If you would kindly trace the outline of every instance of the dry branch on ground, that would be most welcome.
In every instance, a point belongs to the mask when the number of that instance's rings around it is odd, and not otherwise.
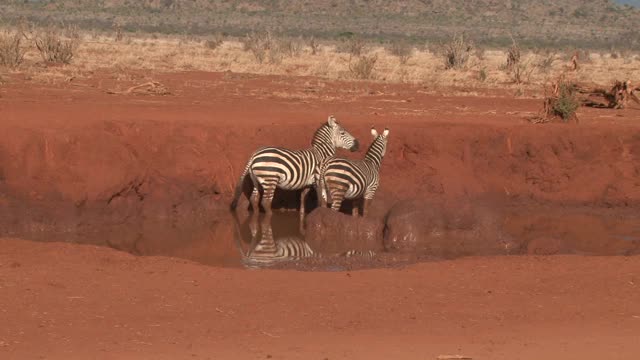
[[[139,85],[133,86],[124,91],[120,91],[110,90],[107,91],[108,94],[133,94],[131,93],[140,94],[163,95],[169,95],[171,94],[167,88],[162,84],[158,82],[154,81],[149,82],[145,83]]]
[[[640,100],[635,92],[640,91],[640,88],[633,88],[631,80],[621,81],[617,79],[609,90],[598,87],[590,86],[581,86],[577,87],[577,91],[583,96],[583,103],[588,106],[597,107],[605,107],[615,109],[623,109],[627,107],[630,101],[633,101],[640,104]],[[592,100],[594,98],[601,98],[605,103]]]

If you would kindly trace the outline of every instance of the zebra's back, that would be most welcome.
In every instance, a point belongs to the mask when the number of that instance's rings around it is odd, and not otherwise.
[[[328,188],[330,193],[332,188],[339,187],[345,189],[345,198],[350,199],[361,197],[373,189],[377,188],[378,181],[378,174],[376,170],[372,168],[369,164],[362,160],[352,160],[340,158],[332,158],[323,165],[321,172],[324,182],[324,186]]]
[[[277,147],[265,147],[256,151],[252,157],[250,165],[250,170],[253,178],[261,184],[268,182],[275,182],[277,187],[288,190],[296,190],[313,184],[315,174],[318,161],[312,149],[298,150],[293,150]]]

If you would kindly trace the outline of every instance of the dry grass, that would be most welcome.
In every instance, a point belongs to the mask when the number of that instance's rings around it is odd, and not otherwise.
[[[91,71],[102,70],[112,71],[116,69],[119,76],[126,76],[128,71],[141,70],[152,72],[203,71],[302,76],[350,80],[357,78],[385,82],[421,84],[430,89],[452,86],[484,88],[521,89],[539,91],[541,85],[567,71],[568,61],[554,55],[540,52],[521,52],[520,64],[526,64],[517,81],[512,73],[504,71],[507,50],[484,50],[480,56],[469,51],[465,67],[444,71],[446,67],[441,52],[434,53],[425,48],[413,48],[405,64],[400,63],[398,56],[381,46],[370,45],[363,48],[360,57],[339,51],[337,45],[307,41],[296,39],[290,50],[285,40],[270,35],[268,47],[263,45],[264,54],[256,56],[249,48],[245,52],[246,42],[227,38],[212,50],[203,42],[212,37],[188,38],[180,36],[166,36],[127,34],[123,41],[114,41],[113,34],[82,33],[80,37],[82,45],[75,50],[72,63],[60,68],[48,69],[49,72],[64,72],[64,76],[47,76],[48,81],[62,81],[71,76],[90,76]],[[635,55],[614,59],[608,54],[590,53],[588,62],[581,63],[579,70],[571,73],[572,81],[594,83],[609,87],[614,79],[640,79],[640,59]],[[25,41],[25,60],[19,70],[33,75],[34,80],[40,79],[42,70],[34,65],[42,61],[34,43]],[[353,73],[355,62],[362,58],[376,59],[368,76],[360,76]]]
[[[374,76],[374,71],[378,56],[376,54],[369,56],[363,55],[356,58],[356,60],[349,64],[349,68],[351,72],[356,79],[372,79]]]
[[[445,64],[446,69],[461,69],[466,66],[472,53],[473,45],[466,39],[465,39],[463,34],[453,36],[450,42],[443,45],[444,50]]]
[[[7,68],[15,69],[23,62],[26,51],[23,44],[23,34],[19,31],[4,31],[0,33],[0,66],[9,67]]]
[[[75,53],[80,43],[80,35],[76,29],[68,29],[64,35],[58,30],[53,28],[49,28],[37,32],[34,38],[35,45],[43,60],[50,63],[69,64],[73,58]]]

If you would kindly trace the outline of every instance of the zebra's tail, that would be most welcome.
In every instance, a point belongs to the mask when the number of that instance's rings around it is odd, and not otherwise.
[[[326,207],[328,202],[328,196],[325,184],[324,175],[324,166],[322,166],[319,172],[316,183],[316,190],[318,198],[318,202],[321,206]]]
[[[243,191],[243,186],[245,178],[249,171],[253,158],[251,158],[247,163],[241,176],[235,188],[233,199],[230,205],[231,210],[235,210],[237,206],[238,202],[239,199]]]

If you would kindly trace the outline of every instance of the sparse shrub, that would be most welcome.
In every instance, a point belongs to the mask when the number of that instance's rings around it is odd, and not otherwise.
[[[544,57],[537,62],[536,65],[541,71],[546,72],[547,72],[552,69],[553,63],[554,63],[556,59],[555,54],[549,54]]]
[[[73,58],[75,51],[79,45],[80,41],[80,37],[76,28],[69,28],[64,36],[56,29],[51,28],[41,31],[35,35],[35,44],[42,58],[45,62],[66,64],[70,63]]]
[[[222,34],[218,33],[211,38],[206,40],[205,39],[204,46],[209,49],[214,50],[221,46],[224,42],[224,38]]]
[[[282,43],[281,41],[273,41],[270,47],[267,52],[267,61],[272,64],[277,64],[281,63],[285,55],[286,50],[283,48]]]
[[[468,61],[473,47],[471,43],[465,39],[463,34],[455,35],[450,42],[443,45],[444,50],[445,62],[445,69],[458,69],[462,68],[466,65]]]
[[[584,50],[579,50],[577,51],[578,55],[579,58],[582,63],[592,63],[593,61],[593,59],[589,50],[586,50],[582,49]]]
[[[303,42],[301,38],[287,38],[280,41],[278,45],[281,51],[285,54],[290,57],[296,57],[300,55],[302,51],[303,47]]]
[[[517,84],[521,84],[529,82],[534,69],[534,68],[530,66],[528,62],[524,63],[519,63],[514,66],[511,70],[511,74],[513,82]]]
[[[478,79],[480,82],[484,82],[486,81],[488,76],[486,70],[486,68],[481,68],[478,74]]]
[[[480,60],[484,60],[485,58],[486,49],[483,47],[476,47],[475,52],[476,57]]]
[[[508,49],[507,54],[507,60],[506,67],[508,70],[512,70],[518,66],[520,62],[521,58],[521,54],[520,49],[515,40],[515,39],[512,38],[512,44],[510,48]]]
[[[10,68],[17,68],[23,61],[26,50],[22,47],[22,33],[18,32],[13,32],[5,31],[0,34],[0,65]]]
[[[349,68],[354,77],[358,79],[370,79],[373,77],[373,73],[378,59],[376,54],[369,56],[363,55],[358,57],[356,61],[352,64],[351,59],[349,63]]]
[[[413,46],[406,42],[402,41],[392,43],[389,49],[390,53],[395,56],[398,57],[399,61],[402,65],[406,64],[409,59],[412,55],[413,51]]]
[[[115,30],[114,41],[118,42],[122,40],[123,38],[123,34],[121,24],[117,23],[114,23],[113,26],[114,32]]]
[[[616,51],[615,49],[611,49],[610,55],[611,59],[617,59],[621,57],[621,56],[620,52]]]
[[[571,120],[577,120],[576,112],[580,105],[579,101],[576,94],[576,89],[574,85],[562,79],[552,84],[551,94],[547,94],[545,97],[544,110],[546,114],[547,118],[559,117],[563,122],[567,122]]]
[[[314,55],[315,55],[318,53],[320,46],[319,42],[317,41],[315,37],[310,37],[307,41],[307,43],[311,50],[311,54]]]
[[[252,32],[246,35],[242,42],[243,44],[243,49],[246,51],[251,51],[255,58],[258,63],[263,63],[267,58],[268,52],[275,46],[274,41],[272,35],[268,30],[263,32]]]
[[[352,35],[343,39],[341,43],[338,47],[338,52],[345,52],[350,54],[353,56],[358,56],[362,55],[365,51],[365,43],[363,39],[355,35]]]

